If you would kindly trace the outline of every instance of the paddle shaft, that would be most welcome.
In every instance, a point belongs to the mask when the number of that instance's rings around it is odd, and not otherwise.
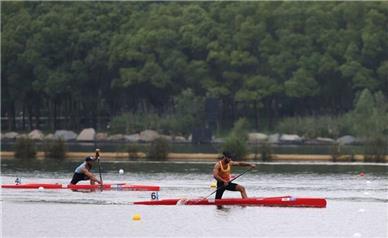
[[[235,180],[246,173],[254,167],[251,167],[249,168],[242,173],[235,177],[231,180],[228,182],[228,184],[233,181]],[[203,199],[206,199],[211,196],[211,195],[215,193],[219,190],[224,188],[228,185],[224,185],[218,188],[206,197]]]
[[[99,149],[96,149],[96,156],[98,164],[99,170],[99,174],[101,185],[102,188],[103,184],[103,183],[101,171],[100,161],[99,154]]]

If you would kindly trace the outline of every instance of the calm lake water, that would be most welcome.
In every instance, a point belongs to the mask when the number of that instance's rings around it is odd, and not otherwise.
[[[131,192],[109,191],[89,193],[72,192],[67,190],[18,190],[2,189],[1,193],[1,229],[3,237],[388,237],[388,167],[384,164],[373,165],[365,164],[288,164],[274,163],[272,164],[257,164],[257,168],[241,177],[236,181],[247,188],[249,196],[277,196],[288,195],[310,197],[325,197],[328,203],[327,208],[320,209],[314,208],[237,207],[225,207],[221,209],[211,206],[137,206],[127,204],[130,202],[150,199],[150,192]],[[116,162],[103,162],[103,175],[104,181],[138,184],[161,185],[160,198],[195,198],[209,195],[213,190],[210,186],[212,181],[211,172],[214,163],[194,162]],[[14,183],[15,177],[20,177],[23,183],[32,182],[49,182],[68,183],[78,162],[37,161],[2,160],[1,183]],[[239,197],[237,193],[225,192],[224,197]],[[131,219],[134,214],[141,214],[141,221],[135,221]],[[246,169],[235,167],[234,174],[238,174]],[[125,169],[124,175],[117,174],[119,169]],[[362,171],[366,176],[358,175]]]

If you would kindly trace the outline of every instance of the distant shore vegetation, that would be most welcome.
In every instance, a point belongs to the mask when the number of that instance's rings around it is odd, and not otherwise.
[[[296,134],[306,138],[326,137],[335,138],[345,135],[353,135],[369,145],[365,153],[384,154],[388,133],[387,107],[388,87],[388,10],[386,2],[20,2],[3,2],[1,10],[2,78],[1,83],[2,131],[30,131],[34,129],[51,132],[61,129],[79,131],[86,127],[110,134],[135,134],[148,128],[164,134],[189,138],[194,128],[210,128],[215,136],[227,138],[227,144],[238,146],[244,152],[244,147],[231,131],[240,118],[244,118],[251,132]],[[63,157],[63,146],[58,144],[61,150],[57,157]],[[35,153],[30,149],[27,154]]]

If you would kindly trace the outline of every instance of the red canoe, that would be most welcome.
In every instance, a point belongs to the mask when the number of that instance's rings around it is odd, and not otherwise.
[[[255,197],[243,199],[241,198],[235,198],[213,199],[203,199],[199,198],[195,199],[168,199],[158,200],[144,201],[134,202],[131,204],[138,205],[220,205],[229,205],[252,206],[264,206],[287,207],[309,207],[322,208],[326,207],[326,200],[323,198],[300,198],[289,196],[284,196],[282,197],[271,197],[261,198]]]
[[[42,183],[32,183],[28,184],[5,184],[1,185],[1,188],[21,189],[37,189],[41,188],[46,189],[62,189],[62,184],[57,184],[59,183],[54,184]]]
[[[14,189],[63,189],[82,190],[99,189],[102,187],[99,185],[82,184],[72,185],[73,184],[66,185],[57,183],[53,184],[43,183],[31,183],[29,184],[7,184],[1,185],[1,188]],[[158,186],[146,185],[133,185],[124,183],[122,184],[104,184],[103,186],[103,190],[117,190],[122,191],[120,190],[129,191],[160,191],[160,187]]]
[[[139,185],[121,184],[104,184],[103,187],[104,190],[115,190],[134,191],[160,191],[160,187],[159,186],[145,185]],[[66,186],[68,187],[66,188],[76,190],[85,189],[100,189],[101,187],[101,185],[74,185],[70,184]]]

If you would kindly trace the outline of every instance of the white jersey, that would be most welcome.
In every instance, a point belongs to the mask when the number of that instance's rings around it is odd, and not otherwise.
[[[87,161],[84,162],[75,169],[75,173],[83,174],[81,173],[83,173],[82,170],[83,169],[89,170],[86,168],[87,163],[85,162]]]

